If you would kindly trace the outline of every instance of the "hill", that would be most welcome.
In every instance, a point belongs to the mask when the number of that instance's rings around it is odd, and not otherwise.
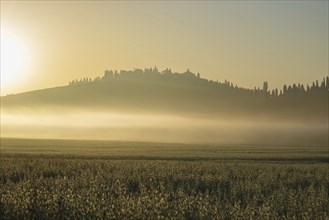
[[[324,120],[328,118],[328,96],[329,80],[327,76],[322,82],[315,81],[312,86],[296,85],[286,86],[281,90],[275,89],[268,92],[268,83],[264,82],[263,88],[247,89],[239,87],[227,81],[223,83],[216,81],[204,79],[188,70],[184,73],[172,73],[170,69],[160,72],[156,68],[152,69],[115,72],[107,70],[102,78],[74,80],[66,86],[33,91],[1,97],[1,108],[5,111],[16,109],[41,109],[58,108],[69,109],[74,108],[82,110],[99,110],[119,112],[133,112],[177,114],[207,116],[252,116],[282,118],[287,117],[291,118]]]

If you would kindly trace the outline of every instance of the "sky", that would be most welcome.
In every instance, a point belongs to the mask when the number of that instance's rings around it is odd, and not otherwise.
[[[301,83],[306,84],[328,75],[328,1],[192,1],[151,2],[84,1],[1,1],[1,95],[64,85],[74,79],[102,76],[105,69],[124,70],[157,66],[159,70],[170,68],[176,72],[185,72],[188,68],[193,72],[200,73],[201,77],[221,81],[227,80],[247,88],[261,87],[264,81],[268,81],[270,88],[282,88],[283,84]]]

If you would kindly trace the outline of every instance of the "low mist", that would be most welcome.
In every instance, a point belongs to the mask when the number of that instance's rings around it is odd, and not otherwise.
[[[186,117],[174,115],[156,114],[126,114],[115,112],[77,112],[73,113],[65,112],[14,112],[2,112],[1,117],[1,137],[33,138],[56,139],[82,139],[105,140],[140,141],[161,142],[190,143],[203,143],[228,145],[232,144],[247,145],[293,145],[328,146],[328,125],[327,121],[319,122],[310,122],[282,120],[273,120],[264,118],[250,117],[241,118],[215,117],[210,118],[202,117]]]

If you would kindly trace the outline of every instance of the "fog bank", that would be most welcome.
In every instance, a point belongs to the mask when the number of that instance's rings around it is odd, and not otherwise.
[[[236,119],[219,117],[211,118],[184,117],[182,116],[158,114],[127,114],[103,112],[81,112],[77,113],[49,112],[39,112],[31,113],[16,112],[14,113],[2,112],[1,117],[1,137],[66,139],[120,140],[131,141],[173,142],[180,143],[210,143],[214,144],[265,145],[295,145],[328,146],[328,122],[309,122],[282,120],[281,121],[268,119],[253,118],[249,117]]]

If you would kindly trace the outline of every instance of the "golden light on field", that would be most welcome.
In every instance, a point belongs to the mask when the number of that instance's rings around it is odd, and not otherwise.
[[[23,74],[25,68],[27,68],[29,62],[30,56],[28,49],[26,45],[19,37],[12,32],[5,30],[1,28],[1,90],[5,90],[8,88],[12,88],[12,86],[24,82],[24,78],[27,76]]]

